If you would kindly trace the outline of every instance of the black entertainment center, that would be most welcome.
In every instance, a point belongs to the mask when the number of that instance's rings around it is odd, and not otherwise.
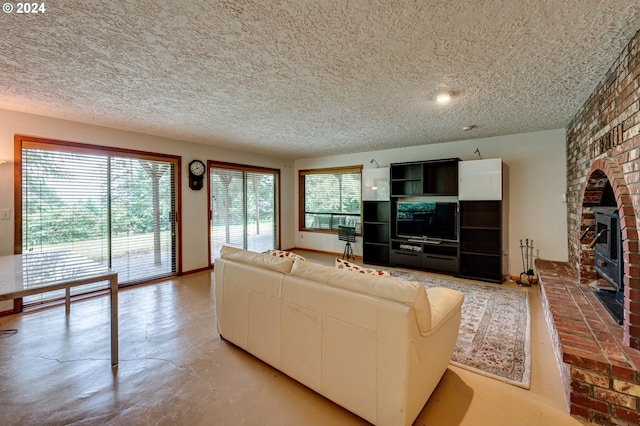
[[[391,165],[391,205],[392,211],[390,261],[391,266],[404,266],[458,274],[458,268],[458,202],[449,198],[458,195],[458,158],[441,160],[420,162],[398,163]],[[440,201],[444,196],[447,201]]]
[[[424,269],[494,282],[502,282],[501,201],[489,200],[458,200],[459,175],[458,168],[461,159],[454,158],[441,160],[400,163],[390,164],[390,201],[364,201],[363,210],[364,233],[363,238],[363,254],[365,263]]]

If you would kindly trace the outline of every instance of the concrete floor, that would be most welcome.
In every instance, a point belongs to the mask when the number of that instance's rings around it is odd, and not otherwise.
[[[213,272],[206,271],[162,282],[127,289],[120,291],[120,362],[117,368],[110,368],[109,329],[109,298],[105,296],[74,302],[68,317],[61,306],[0,318],[0,329],[18,328],[16,335],[0,335],[0,425],[55,425],[59,424],[142,425],[354,425],[367,423],[248,354],[221,340],[215,330]],[[485,425],[558,426],[583,424],[568,415],[548,332],[541,309],[538,287],[531,287],[533,359],[531,389],[525,390],[451,366],[416,421],[416,425]],[[311,260],[332,265],[334,257],[317,253],[299,252]]]

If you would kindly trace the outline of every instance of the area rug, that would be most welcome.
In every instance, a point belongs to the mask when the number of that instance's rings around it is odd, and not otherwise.
[[[398,280],[422,282],[427,287],[446,287],[461,291],[465,296],[458,339],[451,363],[462,368],[524,388],[529,390],[530,384],[531,356],[530,343],[530,313],[528,291],[506,288],[499,285],[491,285],[477,281],[394,268],[388,268],[392,276]]]

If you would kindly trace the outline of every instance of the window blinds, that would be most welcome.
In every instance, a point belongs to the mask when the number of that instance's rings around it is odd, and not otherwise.
[[[39,143],[22,143],[22,253],[39,252],[70,251],[106,265],[118,272],[119,284],[128,284],[176,274],[176,247],[175,228],[177,160],[115,153],[111,150],[103,152],[96,148],[84,149]],[[24,299],[25,304],[62,296],[61,291],[34,297]],[[95,289],[96,285],[77,288],[76,293]]]
[[[301,213],[300,228],[304,230],[324,230],[337,231],[339,226],[350,226],[356,228],[356,233],[360,232],[361,175],[361,168],[347,168],[345,169],[321,169],[300,171]]]

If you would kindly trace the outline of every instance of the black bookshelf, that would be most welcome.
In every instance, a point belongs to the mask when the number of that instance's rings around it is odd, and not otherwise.
[[[368,264],[382,265],[389,266],[390,223],[390,201],[363,201],[363,263]]]
[[[459,221],[460,226],[459,235],[459,275],[463,277],[477,279],[491,282],[502,283],[502,202],[497,200],[491,201],[459,201],[460,212]]]

